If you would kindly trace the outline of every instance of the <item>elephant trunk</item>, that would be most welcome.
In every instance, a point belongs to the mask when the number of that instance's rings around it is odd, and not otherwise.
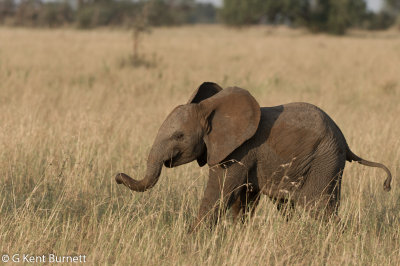
[[[159,178],[164,161],[160,156],[161,153],[155,151],[154,146],[150,152],[149,157],[147,161],[147,168],[145,177],[141,180],[136,180],[125,174],[124,173],[120,173],[116,175],[115,179],[118,184],[123,184],[131,190],[139,192],[143,192],[153,187],[157,182]]]

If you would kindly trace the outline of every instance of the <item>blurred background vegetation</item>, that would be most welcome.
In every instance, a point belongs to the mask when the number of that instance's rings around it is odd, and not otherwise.
[[[225,0],[223,8],[221,10],[221,17],[223,22],[233,25],[240,25],[264,23],[271,24],[285,24],[292,27],[306,27],[314,32],[326,32],[334,34],[344,34],[349,27],[371,30],[375,30],[386,29],[396,25],[400,8],[400,0],[385,0],[384,6],[379,12],[374,12],[367,9],[367,3],[363,0],[282,0],[278,1],[270,0],[250,0],[246,1],[236,0]]]
[[[0,24],[11,26],[46,27],[67,27],[90,28],[106,26],[117,26],[130,27],[136,23],[138,17],[143,20],[143,10],[146,10],[146,21],[149,26],[169,26],[199,23],[222,23],[239,27],[255,24],[270,24],[275,25],[282,24],[292,27],[305,27],[314,32],[325,32],[335,34],[344,34],[348,28],[357,28],[369,30],[380,30],[392,27],[400,29],[400,0],[383,0],[384,4],[380,11],[372,11],[368,9],[364,0],[231,0],[224,0],[221,6],[216,6],[211,3],[201,3],[193,0],[75,0],[0,0]]]

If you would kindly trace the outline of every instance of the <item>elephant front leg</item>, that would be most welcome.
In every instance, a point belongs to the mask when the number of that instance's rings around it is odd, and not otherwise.
[[[272,201],[276,204],[277,208],[278,211],[285,217],[286,221],[289,221],[292,217],[292,216],[294,209],[295,206],[293,201],[286,199],[272,199]]]
[[[246,221],[246,217],[248,217],[250,213],[250,218],[253,217],[256,208],[259,202],[260,195],[260,191],[252,184],[247,184],[245,188],[241,190],[240,194],[236,201],[233,205],[232,208],[233,218],[235,222],[240,221],[243,223]]]
[[[236,167],[225,169],[219,166],[211,169],[209,178],[200,207],[197,219],[190,231],[196,231],[201,224],[206,224],[211,227],[215,225],[220,217],[229,209],[239,196],[242,187],[245,179],[246,172]]]

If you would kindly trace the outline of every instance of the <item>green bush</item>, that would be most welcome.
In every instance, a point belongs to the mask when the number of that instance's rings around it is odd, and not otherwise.
[[[15,5],[14,1],[12,0],[1,0],[0,3],[0,23],[4,21],[6,18],[7,17],[12,16],[14,15]]]
[[[246,1],[238,0],[224,0],[224,5],[221,14],[223,20],[226,24],[239,26],[241,25],[256,24],[260,22],[266,14],[267,9],[268,1],[262,0],[250,0]]]
[[[38,13],[38,25],[43,26],[55,27],[65,25],[71,23],[74,19],[74,12],[70,6],[66,3],[59,3],[53,2],[55,3],[47,3],[42,6]]]
[[[88,28],[92,27],[92,19],[94,15],[95,10],[92,8],[86,7],[84,7],[79,9],[76,15],[76,22],[78,27],[81,28]]]
[[[187,20],[188,23],[215,23],[216,21],[216,13],[217,13],[215,8],[212,4],[208,3],[199,3],[195,5],[195,6],[188,15]]]
[[[38,22],[39,11],[41,6],[42,5],[40,1],[32,0],[28,0],[20,3],[16,10],[14,18],[14,24],[18,26],[37,26]]]
[[[388,13],[384,11],[382,11],[378,13],[369,13],[366,20],[365,24],[365,28],[371,30],[382,30],[387,29],[393,25],[395,21],[394,17]]]
[[[134,16],[136,10],[138,5],[132,2],[126,1],[119,2],[101,2],[90,4],[85,5],[77,10],[76,21],[78,28],[90,28],[100,26],[117,25],[121,25],[126,23],[130,18]]]

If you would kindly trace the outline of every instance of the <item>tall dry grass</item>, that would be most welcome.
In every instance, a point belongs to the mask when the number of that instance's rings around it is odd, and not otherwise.
[[[149,60],[156,60],[156,66],[133,68],[123,64],[131,51],[130,32],[115,30],[78,31],[70,30],[33,30],[0,28],[0,252],[4,254],[27,254],[86,255],[89,264],[148,265],[291,265],[350,264],[400,265],[400,193],[398,184],[400,155],[400,40],[399,36],[352,36],[339,38],[322,35],[312,35],[284,29],[254,28],[243,30],[199,26],[191,27],[154,29],[152,34],[144,37],[142,50]],[[394,178],[390,194],[383,191],[384,171],[347,163],[343,181],[340,214],[344,227],[322,224],[299,213],[288,223],[280,216],[272,203],[263,197],[254,217],[247,226],[236,225],[226,216],[213,232],[201,231],[193,235],[186,234],[189,224],[194,220],[207,178],[207,169],[193,163],[173,169],[164,169],[159,182],[152,190],[144,193],[133,193],[115,184],[113,177],[116,172],[124,171],[138,178],[144,175],[146,157],[159,125],[174,106],[186,102],[192,91],[203,81],[215,81],[224,86],[236,85],[248,89],[264,107],[295,101],[311,102],[325,110],[340,126],[352,150],[362,157],[384,163],[391,169]]]

